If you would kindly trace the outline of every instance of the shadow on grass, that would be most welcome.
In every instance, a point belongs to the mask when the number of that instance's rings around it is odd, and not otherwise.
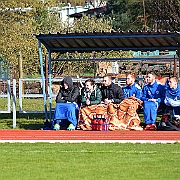
[[[15,129],[32,130],[37,130],[42,129],[45,121],[45,114],[32,113],[28,114],[22,114],[18,112],[17,111],[16,120],[16,127]],[[0,117],[0,129],[13,129],[13,113],[9,113],[5,114],[1,114]]]
[[[21,129],[28,130],[41,130],[43,128],[44,124],[44,123],[39,124],[41,123],[37,124],[33,124],[29,123],[31,124],[23,124],[19,125],[21,126]]]

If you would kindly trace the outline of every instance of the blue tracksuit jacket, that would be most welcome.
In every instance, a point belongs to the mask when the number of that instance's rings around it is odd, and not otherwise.
[[[167,106],[166,111],[168,111],[169,107],[171,107],[173,111],[173,115],[180,115],[180,84],[178,84],[178,87],[176,89],[172,88],[170,88],[168,84],[166,87],[165,98],[164,102]]]
[[[145,85],[143,88],[142,93],[143,93],[142,96],[142,100],[145,101],[149,101],[151,99],[156,99],[156,102],[159,104],[163,102],[164,101],[165,93],[165,86],[161,84],[160,84],[155,81],[154,84],[150,85],[150,84]]]
[[[141,99],[142,95],[142,90],[140,86],[138,84],[134,83],[134,84],[130,86],[126,85],[127,86],[122,87],[122,89],[124,93],[124,98],[127,98],[133,96],[138,97],[136,98]]]

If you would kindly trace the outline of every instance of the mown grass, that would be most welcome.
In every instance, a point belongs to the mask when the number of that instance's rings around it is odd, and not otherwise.
[[[17,98],[16,110],[17,108],[16,115],[16,129],[32,129],[34,130],[42,128],[45,121],[45,114],[43,113],[19,113],[19,101]],[[24,98],[22,107],[24,111],[42,111],[44,110],[43,99],[30,99]],[[10,113],[4,113],[6,114],[1,113],[0,116],[0,129],[12,129],[13,125],[13,114],[12,112]],[[7,110],[7,99],[5,98],[0,98],[0,110],[4,110],[3,111]],[[11,99],[11,101],[11,112],[12,110],[12,105],[13,103]],[[53,107],[55,107],[55,101],[53,101]],[[48,104],[49,106],[49,101]]]
[[[24,98],[22,101],[22,109],[25,111],[43,111],[44,109],[44,105],[43,98]],[[0,98],[0,110],[7,110],[7,98]],[[19,99],[17,99],[16,102],[16,108],[18,112],[19,110]],[[55,100],[52,100],[52,106],[55,107]],[[13,102],[11,98],[11,109],[12,111]],[[49,106],[49,100],[47,100],[47,109]]]
[[[56,180],[96,180],[151,180],[175,180],[179,179],[180,155],[180,144],[123,144],[115,143],[93,144],[89,143],[71,144],[66,143],[64,144],[57,143],[53,144],[49,143],[37,143],[33,144],[23,143],[25,144],[17,143],[12,144],[8,143],[0,144],[1,150],[0,149],[1,158],[0,165],[1,169],[0,174],[1,179],[12,180],[47,180],[51,179]]]

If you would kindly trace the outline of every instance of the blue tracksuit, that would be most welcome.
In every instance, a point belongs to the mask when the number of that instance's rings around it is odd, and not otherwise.
[[[146,124],[156,124],[157,110],[160,104],[164,102],[165,92],[165,86],[161,84],[159,84],[155,81],[152,85],[148,84],[143,87],[142,94],[143,92],[141,100],[142,99],[144,102],[144,119]],[[156,102],[150,100],[152,99],[156,99]]]
[[[142,95],[142,90],[140,86],[138,84],[134,83],[134,84],[130,86],[126,85],[127,86],[122,87],[122,89],[124,93],[124,98],[127,98],[133,96],[138,97],[136,98],[141,99]]]
[[[172,88],[170,88],[168,84],[166,87],[165,99],[164,101],[167,106],[166,111],[168,111],[169,107],[171,107],[173,111],[173,115],[180,115],[180,84],[178,84],[178,87],[176,89]]]

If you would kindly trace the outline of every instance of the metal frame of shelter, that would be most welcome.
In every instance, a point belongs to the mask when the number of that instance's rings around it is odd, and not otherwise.
[[[71,52],[90,52],[97,51],[95,52],[106,51],[117,51],[121,50],[126,51],[132,50],[133,51],[143,51],[168,50],[177,51],[178,57],[175,59],[179,60],[180,65],[180,32],[170,32],[166,31],[156,32],[140,32],[142,31],[134,32],[131,31],[127,32],[119,31],[121,32],[115,32],[87,32],[79,33],[77,32],[60,34],[62,33],[50,34],[52,33],[46,34],[39,34],[35,36],[38,40],[38,44],[40,63],[41,69],[42,83],[44,102],[44,104],[46,119],[48,122],[48,116],[46,96],[45,87],[45,80],[43,64],[43,55],[42,44],[45,46],[48,52],[48,84],[50,88],[52,85],[52,76],[51,65],[52,61],[69,61],[69,60],[73,61],[88,60],[86,59],[52,59],[52,53],[57,52],[62,53]],[[133,60],[147,60],[147,58],[104,58],[106,59],[98,58],[100,59],[95,59],[96,61],[101,60],[99,61]],[[49,87],[49,99],[50,107],[49,119],[52,120],[52,91]],[[149,57],[148,60],[162,60],[162,58],[153,58]]]

